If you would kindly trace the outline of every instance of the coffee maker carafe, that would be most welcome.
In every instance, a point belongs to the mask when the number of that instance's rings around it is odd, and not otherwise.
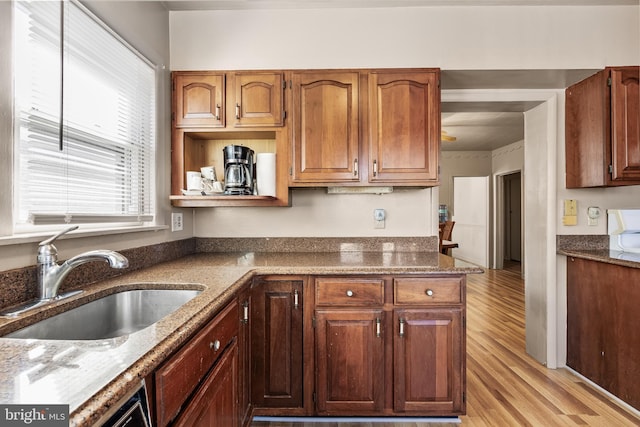
[[[224,194],[231,195],[253,195],[254,163],[254,151],[244,146],[234,145],[230,145],[223,148],[224,162],[224,173],[225,187]]]

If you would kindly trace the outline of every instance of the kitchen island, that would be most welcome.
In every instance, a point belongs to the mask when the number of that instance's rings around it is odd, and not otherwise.
[[[458,276],[483,272],[480,268],[435,252],[345,252],[275,253],[246,252],[230,253],[199,253],[120,276],[91,285],[78,297],[56,303],[53,307],[37,310],[33,314],[15,319],[0,319],[0,334],[4,335],[39,319],[119,290],[154,288],[182,288],[203,290],[201,294],[161,321],[136,333],[111,339],[92,341],[65,341],[0,339],[0,402],[22,404],[70,404],[70,424],[76,426],[92,425],[143,379],[154,373],[164,361],[181,347],[257,276],[324,275],[340,276],[359,275],[383,275]]]

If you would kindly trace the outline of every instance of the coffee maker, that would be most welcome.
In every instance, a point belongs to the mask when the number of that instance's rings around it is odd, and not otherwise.
[[[236,145],[230,145],[223,148],[224,162],[224,177],[225,185],[224,194],[229,195],[252,195],[254,184],[254,151],[247,147]]]

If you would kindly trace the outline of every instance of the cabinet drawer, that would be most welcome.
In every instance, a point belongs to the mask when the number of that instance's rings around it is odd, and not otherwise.
[[[382,279],[342,278],[316,278],[316,305],[356,305],[360,306],[365,305],[382,305],[384,301],[384,283]]]
[[[165,363],[155,374],[156,386],[156,401],[158,417],[158,425],[165,426],[177,415],[183,403],[191,394],[216,361],[238,333],[239,324],[238,307],[237,301],[233,301],[180,350]]]
[[[442,304],[457,304],[462,303],[462,289],[463,277],[439,277],[437,278],[395,278],[393,283],[394,291],[394,304],[417,305]]]

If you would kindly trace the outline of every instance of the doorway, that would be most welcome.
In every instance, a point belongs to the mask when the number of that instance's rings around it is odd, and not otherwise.
[[[504,219],[503,238],[503,268],[509,270],[517,270],[521,272],[522,252],[522,194],[521,171],[503,175],[503,190],[504,210],[503,215]]]

